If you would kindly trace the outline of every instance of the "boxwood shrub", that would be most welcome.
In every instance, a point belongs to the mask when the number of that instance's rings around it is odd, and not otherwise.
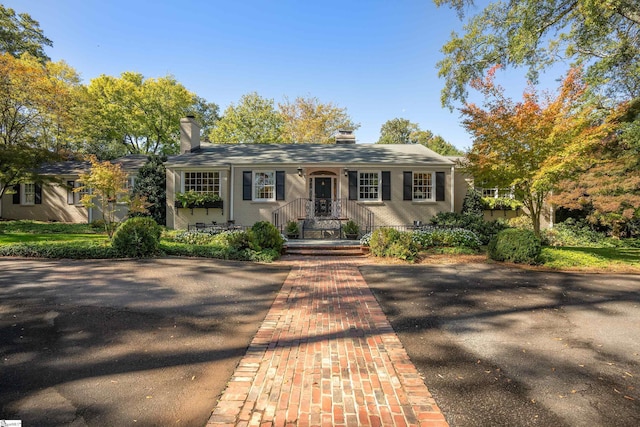
[[[162,230],[160,226],[151,217],[135,217],[127,220],[117,229],[113,237],[112,244],[113,248],[123,257],[147,257],[155,254],[158,250],[158,246]]]
[[[541,250],[541,242],[532,231],[519,229],[507,229],[500,232],[489,242],[488,249],[489,257],[494,260],[501,261],[508,261],[518,263],[534,264],[538,263]]]

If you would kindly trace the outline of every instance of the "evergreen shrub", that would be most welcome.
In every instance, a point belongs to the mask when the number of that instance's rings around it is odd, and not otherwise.
[[[541,242],[532,231],[519,229],[507,229],[500,232],[489,242],[488,249],[489,257],[494,260],[499,261],[508,261],[516,263],[533,264],[538,263],[541,250]]]
[[[112,246],[120,256],[129,257],[147,257],[157,253],[160,238],[162,231],[161,227],[150,217],[135,217],[127,220],[118,228],[113,237]]]

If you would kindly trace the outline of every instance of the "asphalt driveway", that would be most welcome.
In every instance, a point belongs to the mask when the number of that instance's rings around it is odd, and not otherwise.
[[[640,275],[581,274],[544,272],[482,264],[457,264],[441,266],[376,265],[360,267],[364,276],[451,426],[639,426],[640,420]]]
[[[289,271],[288,267],[199,259],[159,259],[139,261],[92,260],[88,261],[6,259],[0,259],[0,419],[21,419],[25,426],[55,425],[92,426],[121,425],[204,425],[233,370],[259,326]]]

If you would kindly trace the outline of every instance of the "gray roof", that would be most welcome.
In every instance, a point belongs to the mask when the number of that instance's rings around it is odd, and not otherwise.
[[[89,171],[91,164],[87,161],[64,161],[62,162],[50,163],[42,165],[39,170],[39,173],[45,175],[78,175]],[[112,161],[112,163],[120,164],[123,170],[129,173],[135,172],[147,162],[148,155],[134,154],[118,158]]]
[[[348,166],[381,164],[388,165],[413,165],[450,166],[454,164],[451,160],[419,144],[285,144],[208,144],[202,143],[200,149],[191,153],[186,153],[169,159],[167,166],[177,168],[260,164],[289,165],[335,164],[341,166]]]

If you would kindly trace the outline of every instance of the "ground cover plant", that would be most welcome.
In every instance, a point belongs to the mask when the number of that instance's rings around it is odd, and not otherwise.
[[[261,262],[272,262],[280,257],[284,240],[273,226],[258,223],[250,229],[245,231],[240,230],[228,231],[216,234],[204,231],[165,230],[159,233],[161,229],[148,222],[153,219],[142,217],[130,219],[119,227],[112,243],[106,234],[88,224],[74,224],[48,223],[32,221],[0,221],[0,256],[89,259],[143,257],[162,255],[200,257]],[[155,236],[159,237],[158,243],[154,243]],[[123,228],[122,232],[118,233],[119,228]]]

